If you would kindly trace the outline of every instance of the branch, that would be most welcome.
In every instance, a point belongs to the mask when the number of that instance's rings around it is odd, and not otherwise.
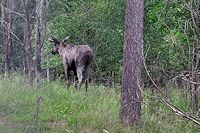
[[[1,19],[0,18],[0,22],[2,22],[3,23],[5,28],[18,40],[21,44],[23,44],[23,40],[22,42],[13,31],[9,28],[8,27],[8,23],[5,21]]]
[[[181,116],[191,121],[200,126],[200,120],[196,117],[190,115],[186,113],[179,109],[171,103],[165,99],[163,98],[163,94],[160,89],[154,81],[151,76],[144,60],[143,59],[143,64],[146,72],[149,78],[155,87],[156,92],[158,97],[159,97],[161,101],[167,108],[172,110],[176,115]]]
[[[15,11],[5,7],[1,4],[0,3],[1,8],[7,11],[17,15],[21,17],[25,20],[24,14],[20,14],[19,12],[15,12]]]

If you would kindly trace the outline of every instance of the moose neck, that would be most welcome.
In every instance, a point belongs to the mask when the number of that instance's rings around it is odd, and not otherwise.
[[[67,45],[62,42],[59,47],[58,51],[59,55],[62,55],[66,46]]]

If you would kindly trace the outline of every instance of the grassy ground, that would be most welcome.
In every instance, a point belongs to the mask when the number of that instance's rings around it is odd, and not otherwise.
[[[120,98],[119,88],[107,88],[103,86],[90,86],[87,93],[83,89],[78,93],[74,88],[66,89],[62,82],[56,81],[49,83],[43,83],[38,87],[33,85],[29,85],[21,78],[18,77],[11,79],[0,78],[0,133],[13,133],[17,132],[21,133],[32,132],[65,132],[74,133],[86,130],[86,131],[90,130],[96,133],[103,133],[107,131],[110,133],[120,133],[124,132],[119,120]],[[200,132],[199,127],[192,123],[180,117],[175,116],[161,104],[160,104],[156,98],[145,92],[143,95],[143,101],[146,102],[142,104],[142,127],[141,132],[148,133],[196,133]],[[185,111],[190,111],[189,105],[186,99],[184,99],[179,91],[172,91],[170,95],[175,104]],[[130,132],[134,132],[133,128]]]

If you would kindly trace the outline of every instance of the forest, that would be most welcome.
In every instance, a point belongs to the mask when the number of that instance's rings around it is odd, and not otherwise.
[[[200,0],[0,0],[0,42],[0,133],[122,133],[196,133],[200,132]]]

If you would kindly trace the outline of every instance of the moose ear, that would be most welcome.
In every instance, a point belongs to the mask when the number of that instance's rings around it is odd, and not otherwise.
[[[55,44],[59,44],[60,42],[60,40],[56,38],[52,37],[50,38],[53,38],[49,41],[55,43]]]
[[[64,42],[67,41],[70,37],[71,36],[69,36],[65,37],[62,41]]]

